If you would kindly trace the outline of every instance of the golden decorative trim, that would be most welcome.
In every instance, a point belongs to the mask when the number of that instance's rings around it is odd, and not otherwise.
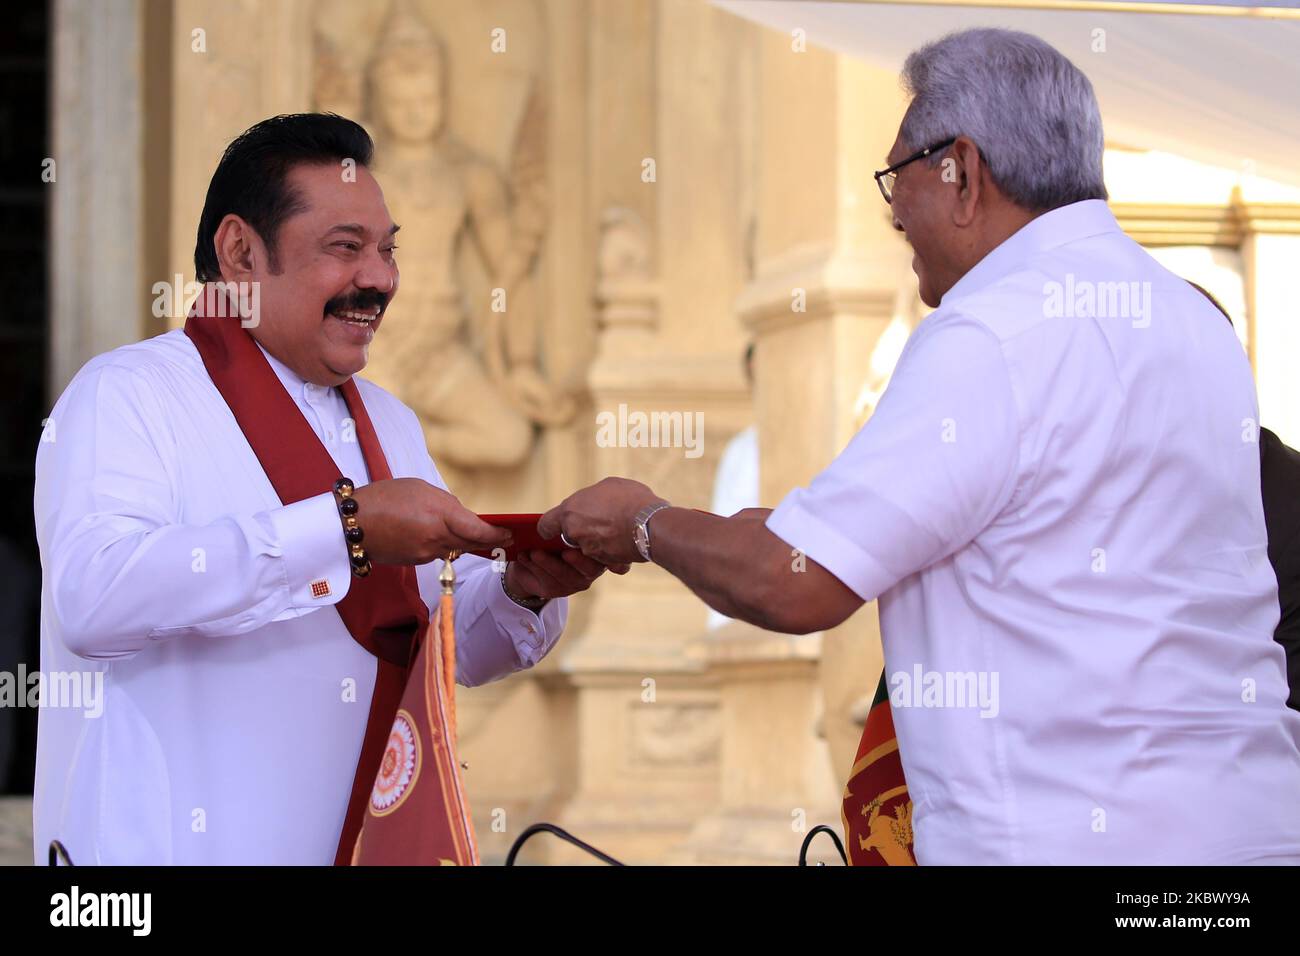
[[[1110,208],[1124,231],[1137,242],[1146,246],[1196,245],[1238,247],[1246,230],[1235,205],[1193,204],[1112,203]]]
[[[1241,222],[1245,233],[1283,234],[1292,235],[1300,234],[1300,203],[1275,203],[1242,201],[1239,196],[1234,196],[1234,209]]]
[[[1164,15],[1190,15],[1262,20],[1300,20],[1300,9],[1285,7],[1239,7],[1213,3],[1193,4],[1158,3],[1141,0],[841,0],[850,3],[881,5],[991,8],[1000,9],[1106,13],[1130,13]]]
[[[1201,245],[1238,248],[1247,236],[1254,233],[1300,235],[1300,203],[1247,202],[1241,199],[1239,191],[1235,190],[1231,200],[1223,205],[1123,203],[1111,203],[1112,211],[1126,233],[1136,241],[1146,246]]]

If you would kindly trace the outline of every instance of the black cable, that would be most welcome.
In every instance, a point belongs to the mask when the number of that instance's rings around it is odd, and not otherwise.
[[[829,835],[833,841],[835,846],[845,865],[850,865],[844,848],[839,836],[834,829],[825,825],[817,825],[810,830],[804,839],[800,850],[798,866],[807,866],[807,853],[812,840],[818,833],[823,831]]]
[[[65,846],[59,840],[52,840],[49,846],[48,861],[48,865],[52,867],[58,866],[58,858],[61,857],[69,867],[74,865]]]
[[[538,823],[528,827],[512,845],[505,862],[505,866],[514,866],[518,854],[524,843],[538,832],[546,832],[558,837],[612,866],[625,866],[621,862],[590,845],[559,827],[548,823]],[[829,835],[844,863],[848,866],[848,860],[838,834],[829,826],[819,825],[809,831],[801,846],[798,865],[807,866],[807,852],[812,840],[818,833],[823,831]],[[59,840],[52,840],[49,846],[48,866],[58,866],[60,857],[66,866],[75,866],[66,848]]]
[[[581,840],[559,827],[548,823],[537,823],[526,828],[512,846],[505,861],[505,866],[513,866],[518,853],[525,842],[536,833],[545,832],[552,834],[581,849],[611,866],[624,866],[624,864]]]

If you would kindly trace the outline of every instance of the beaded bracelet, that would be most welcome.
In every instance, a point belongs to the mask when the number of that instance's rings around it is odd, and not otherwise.
[[[343,523],[345,539],[349,549],[349,559],[353,576],[366,577],[372,571],[372,565],[362,544],[364,533],[358,522],[359,504],[353,495],[355,488],[350,478],[340,478],[335,483],[333,489],[337,499],[339,512]]]

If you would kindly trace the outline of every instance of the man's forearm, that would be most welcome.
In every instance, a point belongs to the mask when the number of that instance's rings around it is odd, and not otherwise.
[[[637,540],[639,514],[648,513],[649,558],[680,579],[714,610],[770,630],[801,635],[838,626],[862,605],[863,599],[828,571],[796,550],[767,527],[768,509],[747,509],[727,518],[682,508],[651,509],[666,502],[646,485],[631,479],[610,477],[573,494],[539,518],[538,531],[544,539],[563,535],[585,555],[612,567],[639,560]]]
[[[788,547],[757,518],[726,518],[688,509],[673,507],[655,514],[650,521],[651,559],[685,583],[695,594],[716,611],[761,627],[774,628],[771,603],[772,586],[787,562]]]
[[[128,657],[159,638],[242,634],[271,622],[290,607],[313,608],[335,604],[347,593],[351,579],[345,540],[332,495],[325,495],[251,515],[229,515],[207,525],[169,525],[149,528],[139,517],[103,514],[61,519],[44,542],[54,612],[63,641],[77,656],[101,660]]]

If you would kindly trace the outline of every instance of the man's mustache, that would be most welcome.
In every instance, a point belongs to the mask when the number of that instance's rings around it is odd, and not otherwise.
[[[326,304],[324,311],[328,313],[337,313],[347,311],[367,311],[378,306],[381,312],[385,310],[391,296],[376,290],[361,290],[331,299]]]

